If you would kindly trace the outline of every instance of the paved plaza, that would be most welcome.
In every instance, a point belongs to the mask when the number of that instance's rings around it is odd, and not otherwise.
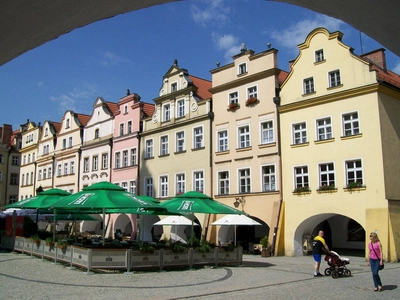
[[[352,273],[352,277],[341,277],[334,279],[328,275],[318,278],[313,278],[313,260],[311,256],[293,257],[275,257],[263,258],[257,255],[244,255],[243,265],[239,267],[221,267],[215,268],[207,267],[194,270],[185,270],[158,272],[153,271],[145,272],[136,272],[132,274],[114,273],[96,273],[90,276],[82,269],[69,270],[67,266],[27,255],[12,253],[0,253],[0,299],[55,299],[59,300],[86,299],[203,299],[211,300],[218,299],[377,299],[400,299],[400,278],[399,274],[400,264],[396,263],[386,263],[384,270],[380,272],[383,285],[383,292],[373,292],[373,284],[371,272],[364,258],[360,257],[350,257],[350,264],[348,268]],[[328,265],[323,260],[321,271]]]

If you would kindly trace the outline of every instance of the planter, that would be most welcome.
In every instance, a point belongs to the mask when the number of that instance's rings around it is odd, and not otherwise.
[[[271,255],[270,249],[263,249],[261,252],[261,257],[270,257]]]

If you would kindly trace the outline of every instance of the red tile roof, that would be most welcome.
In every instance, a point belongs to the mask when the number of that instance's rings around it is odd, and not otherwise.
[[[148,117],[153,115],[155,109],[155,105],[153,104],[142,102],[143,104],[143,111],[145,115],[144,116],[144,117]]]
[[[90,115],[80,114],[76,113],[78,114],[76,114],[78,119],[81,124],[81,125],[86,126],[91,116]]]
[[[397,74],[393,72],[388,70],[384,71],[374,65],[372,65],[372,69],[378,72],[378,79],[384,82],[394,86],[398,88],[400,88],[400,76]]]
[[[115,115],[118,110],[118,104],[113,102],[106,102],[107,107],[109,110],[113,115],[114,117]]]
[[[49,123],[50,123],[54,126],[55,132],[56,133],[58,133],[60,131],[61,127],[61,123],[57,122],[49,121]]]
[[[278,75],[278,80],[280,86],[286,79],[289,74],[290,73],[283,70],[280,70],[279,74]]]
[[[203,79],[190,75],[189,76],[189,77],[192,81],[194,85],[198,88],[197,93],[197,94],[201,100],[207,99],[212,97],[212,95],[209,91],[209,90],[212,86],[212,82],[208,80]]]

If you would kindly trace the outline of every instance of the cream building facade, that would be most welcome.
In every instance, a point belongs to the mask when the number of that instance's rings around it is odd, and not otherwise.
[[[281,201],[281,186],[280,171],[281,165],[279,153],[277,109],[273,100],[277,95],[280,84],[287,74],[278,68],[277,49],[270,49],[256,54],[253,50],[249,50],[242,43],[241,52],[233,57],[233,63],[212,70],[212,84],[213,110],[215,115],[212,128],[213,136],[212,154],[213,158],[213,191],[212,195],[216,200],[228,205],[241,209],[264,226],[252,226],[252,232],[248,231],[248,225],[238,229],[237,239],[244,243],[243,246],[246,251],[249,243],[259,243],[260,238],[267,235],[270,243],[274,242],[274,235],[278,229],[277,223]],[[228,232],[224,232],[222,227],[217,235],[220,243],[229,242],[232,238]]]
[[[383,49],[360,56],[354,54],[351,47],[342,43],[342,32],[329,32],[323,28],[317,28],[311,32],[299,47],[300,53],[292,63],[289,75],[282,86],[280,113],[283,166],[282,170],[284,209],[284,230],[280,244],[280,251],[289,256],[300,255],[311,250],[307,240],[318,234],[318,230],[324,230],[326,239],[330,249],[351,249],[364,251],[369,241],[369,232],[377,231],[383,245],[384,260],[397,260],[399,256],[400,238],[397,230],[400,226],[400,186],[398,185],[400,157],[400,122],[397,116],[400,111],[400,82],[397,75],[386,69]]]

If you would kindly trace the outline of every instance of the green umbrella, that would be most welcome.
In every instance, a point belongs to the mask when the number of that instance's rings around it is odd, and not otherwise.
[[[72,213],[66,214],[60,213],[62,214],[57,214],[56,217],[57,221],[81,221],[99,221],[99,220],[92,216],[88,214],[80,213]],[[45,218],[49,220],[52,221],[54,220],[54,216],[50,216]]]
[[[71,195],[69,192],[59,189],[54,188],[56,189],[51,189],[38,193],[38,195],[33,197],[16,202],[8,205],[3,208],[12,208],[31,209],[35,209],[40,208],[47,205],[50,205],[58,201],[63,197]]]

